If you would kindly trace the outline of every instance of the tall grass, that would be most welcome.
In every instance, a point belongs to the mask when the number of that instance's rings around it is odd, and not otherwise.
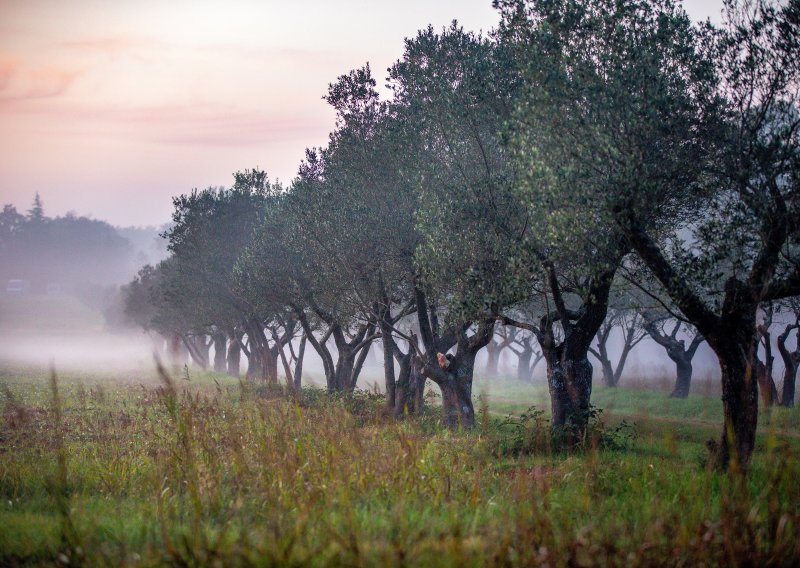
[[[747,479],[721,476],[706,466],[704,439],[664,421],[638,426],[638,438],[616,438],[617,444],[588,444],[584,452],[565,454],[550,446],[546,414],[534,410],[525,417],[498,418],[490,398],[479,403],[480,421],[474,432],[451,433],[439,427],[436,409],[420,419],[395,422],[383,414],[380,396],[361,392],[353,397],[332,397],[312,388],[297,396],[227,379],[175,381],[162,369],[159,384],[137,385],[51,379],[49,397],[37,378],[6,380],[0,459],[0,564],[175,565],[427,565],[439,566],[526,565],[791,565],[800,559],[800,490],[796,432],[782,433],[778,428],[763,435],[752,473]],[[601,436],[612,435],[612,424],[596,424]]]

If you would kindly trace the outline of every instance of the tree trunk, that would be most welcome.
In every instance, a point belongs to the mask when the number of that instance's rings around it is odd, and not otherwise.
[[[675,385],[670,397],[683,399],[688,398],[693,372],[693,368],[690,357],[679,357],[674,360],[676,364],[676,380]]]
[[[213,335],[214,357],[214,370],[219,373],[225,373],[226,369],[227,343],[227,339],[224,333],[218,332]]]
[[[328,380],[328,390],[332,392],[352,393],[357,384],[357,380],[369,350],[369,344],[356,349],[351,345],[343,343],[339,345],[339,351],[334,373],[332,377]]]
[[[769,324],[759,326],[758,330],[764,345],[764,362],[759,360],[757,354],[757,347],[755,352],[756,366],[759,388],[765,408],[769,408],[778,403],[778,398],[777,389],[773,378],[774,358],[771,345],[771,335],[769,331]]]
[[[778,401],[777,387],[770,371],[771,365],[766,365],[759,360],[756,360],[755,365],[758,385],[764,407],[768,409],[776,404]]]
[[[395,355],[395,349],[394,342],[391,336],[392,330],[390,326],[382,319],[381,324],[381,328],[383,352],[384,374],[385,380],[386,402],[387,409],[393,413],[396,405],[396,385],[394,361]]]
[[[618,376],[615,372],[607,350],[607,344],[611,329],[610,324],[604,323],[604,326],[599,331],[597,335],[597,350],[590,347],[588,351],[600,362],[601,366],[603,384],[609,388],[613,388],[617,386]]]
[[[278,384],[278,363],[279,355],[276,349],[266,346],[262,349],[263,369],[264,380],[269,384],[274,386]]]
[[[372,351],[372,341],[370,341],[359,349],[354,350],[355,359],[351,377],[350,390],[354,390],[357,386],[357,382],[363,369],[365,362]],[[374,325],[373,328],[370,332],[371,335],[374,331]]]
[[[532,382],[531,360],[533,355],[533,350],[524,348],[518,356],[517,379],[522,382]]]
[[[204,370],[208,367],[210,343],[206,343],[204,336],[194,337],[185,334],[181,336],[184,344],[193,362],[202,369]]]
[[[617,382],[616,380],[614,371],[610,361],[606,356],[600,359],[602,371],[603,380],[605,387],[613,388],[617,386]]]
[[[334,378],[334,384],[329,386],[329,390],[348,393],[353,390],[350,386],[355,362],[353,353],[341,353],[336,365],[336,370]]]
[[[303,364],[306,344],[307,342],[307,337],[304,333],[301,339],[298,351],[293,381],[295,391],[299,392],[302,387],[302,380]]]
[[[486,346],[487,354],[486,375],[489,377],[496,377],[498,374],[499,362],[502,349],[500,343],[493,340]]]
[[[248,339],[248,363],[247,378],[250,380],[262,380],[268,382],[268,373],[269,369],[268,358],[268,344],[264,334],[262,324],[254,318],[247,322],[246,327]],[[275,361],[275,381],[277,381],[277,361]]]
[[[717,460],[718,467],[746,472],[749,468],[755,444],[758,413],[758,391],[755,365],[757,337],[757,315],[760,304],[766,300],[776,300],[790,295],[795,286],[774,280],[782,249],[790,233],[790,212],[782,198],[772,203],[759,230],[761,237],[759,250],[745,279],[741,280],[736,276],[729,277],[724,285],[724,299],[718,313],[712,310],[666,258],[658,245],[624,208],[615,211],[630,243],[683,313],[705,338],[719,359],[722,379],[724,425]]]
[[[442,394],[443,418],[444,425],[451,429],[471,429],[475,423],[474,406],[472,400],[472,388],[475,353],[467,353],[457,354],[446,374],[446,379],[439,383]]]
[[[240,377],[241,347],[241,342],[242,338],[234,332],[228,333],[229,339],[229,343],[227,355],[227,374],[234,377]]]
[[[666,333],[658,329],[656,320],[645,322],[645,329],[647,333],[653,340],[664,348],[668,356],[676,365],[676,382],[670,397],[675,398],[687,398],[689,394],[693,372],[692,360],[697,350],[704,340],[698,331],[687,348],[684,341],[677,339],[681,324],[677,321],[671,333]]]
[[[284,370],[285,380],[286,384],[288,388],[294,390],[294,383],[293,374],[291,368],[291,364],[289,358],[287,358],[284,348],[278,348],[278,356],[282,365]],[[276,344],[280,346],[280,343],[276,340]]]
[[[351,393],[355,387],[371,342],[374,339],[372,335],[375,330],[376,322],[372,321],[362,325],[349,342],[341,325],[330,318],[328,322],[329,329],[322,340],[317,340],[314,336],[309,320],[303,309],[298,306],[292,307],[309,341],[322,360],[329,392],[340,392]],[[337,352],[337,360],[335,364],[330,350],[326,344],[330,336],[334,340]]]
[[[616,370],[614,371],[613,378],[614,387],[618,386],[618,385],[628,357],[631,351],[641,340],[641,338],[634,343],[630,343],[631,338],[626,335],[626,341],[617,364]]]
[[[425,348],[425,360],[419,361],[421,368],[420,374],[424,378],[429,378],[438,384],[442,392],[443,410],[443,422],[449,428],[472,428],[475,422],[473,403],[471,399],[475,357],[480,349],[484,347],[493,339],[496,317],[484,319],[477,322],[464,322],[443,334],[439,334],[436,307],[428,304],[423,291],[419,287],[415,287],[415,293],[418,321],[420,328],[420,337]],[[454,345],[457,345],[455,356],[446,364],[438,359]],[[467,330],[475,324],[477,328],[472,336],[467,336]],[[418,386],[424,389],[424,381],[418,381]]]
[[[248,360],[248,364],[246,374],[246,379],[253,381],[261,379],[263,376],[263,369],[262,360],[257,346],[252,341],[248,341],[248,348],[246,354]]]
[[[734,334],[730,340],[706,337],[719,359],[722,377],[724,422],[717,460],[718,465],[724,469],[729,467],[746,471],[749,467],[755,445],[758,411],[758,393],[756,372],[754,361],[755,329],[750,337],[738,342]],[[744,335],[744,325],[738,329],[740,335]]]
[[[411,374],[415,363],[416,356],[413,352],[413,348],[409,346],[409,353],[398,355],[399,369],[395,392],[395,403],[393,409],[394,416],[400,418],[406,415],[410,415],[414,414],[414,406],[412,396],[413,391]]]
[[[409,381],[411,388],[411,398],[413,413],[415,415],[421,415],[424,409],[424,404],[425,388],[427,380],[425,376],[423,376],[419,362],[414,356],[412,364],[409,375]]]
[[[564,357],[548,368],[548,382],[551,399],[552,419],[552,428],[557,435],[562,436],[568,445],[575,445],[583,441],[588,424],[592,386],[592,366],[587,357],[584,353],[583,357],[575,356],[568,359]]]
[[[783,333],[779,335],[777,344],[785,367],[781,399],[780,404],[785,407],[793,407],[795,395],[795,382],[799,363],[800,365],[800,336],[797,340],[797,347],[794,351],[790,351],[786,344],[790,334],[795,329],[800,330],[798,324],[787,326]]]
[[[782,390],[781,405],[788,408],[792,408],[794,405],[795,391],[795,383],[798,367],[797,361],[793,361],[792,364],[785,366],[783,387]]]
[[[169,363],[175,373],[177,371],[187,364],[188,352],[179,333],[174,333],[170,339],[168,347],[169,357]]]

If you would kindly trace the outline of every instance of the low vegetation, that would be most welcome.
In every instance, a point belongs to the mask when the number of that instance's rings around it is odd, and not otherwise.
[[[797,483],[800,410],[779,408],[761,415],[755,456],[749,476],[730,476],[710,468],[707,440],[717,432],[723,415],[717,398],[666,399],[664,393],[601,388],[593,399],[607,410],[595,409],[582,450],[566,453],[554,446],[546,412],[527,407],[546,396],[541,388],[500,381],[478,384],[485,394],[476,397],[477,426],[469,432],[445,430],[438,410],[400,421],[386,415],[382,396],[361,391],[343,397],[310,387],[296,394],[215,374],[132,376],[66,376],[58,378],[5,368],[0,456],[0,564],[177,565],[552,565],[790,565],[800,558],[800,487]]]

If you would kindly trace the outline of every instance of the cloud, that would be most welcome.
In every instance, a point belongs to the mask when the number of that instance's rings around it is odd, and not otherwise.
[[[51,128],[58,128],[71,134],[88,135],[96,139],[112,138],[144,141],[150,143],[179,146],[231,147],[315,138],[326,134],[328,118],[323,115],[297,111],[282,111],[271,113],[210,103],[188,105],[172,104],[131,107],[79,104],[61,102],[42,107],[17,105],[16,112],[32,114],[38,117]]]
[[[141,136],[154,142],[170,145],[219,146],[244,146],[289,138],[306,137],[308,132],[319,130],[320,121],[304,114],[291,115],[266,113],[255,110],[245,110],[219,104],[199,104],[195,105],[168,105],[121,109],[91,109],[83,116],[107,125],[114,124],[131,129]]]
[[[9,87],[16,72],[16,62],[11,59],[0,58],[0,93]]]
[[[230,57],[237,59],[263,61],[268,60],[284,62],[288,65],[301,65],[305,67],[312,65],[328,65],[339,63],[344,56],[335,50],[297,47],[274,46],[232,42],[222,43],[205,41],[201,38],[189,45],[148,37],[119,35],[62,41],[57,44],[58,48],[77,51],[86,54],[115,56],[130,52],[175,50],[195,54],[203,58],[211,56]]]
[[[28,76],[29,81],[27,89],[23,90],[18,96],[29,99],[38,98],[49,98],[56,97],[67,91],[70,86],[77,78],[80,74],[78,70],[52,67],[33,70]]]
[[[14,60],[0,60],[0,103],[58,97],[67,91],[72,84],[81,73],[78,69],[53,66],[42,67],[33,69],[20,68]]]
[[[198,45],[195,50],[204,55],[231,56],[237,59],[248,60],[254,60],[258,62],[271,61],[278,61],[287,66],[296,66],[307,70],[313,67],[328,67],[340,64],[347,59],[340,50],[330,49],[264,46],[232,43],[214,43]]]
[[[98,37],[89,37],[82,39],[60,41],[57,48],[79,52],[83,55],[104,55],[112,57],[128,52],[138,52],[144,50],[163,50],[171,45],[165,41],[151,37],[124,35]]]
[[[108,36],[110,37],[92,38],[64,41],[59,44],[59,47],[86,51],[115,52],[128,49],[132,47],[137,47],[143,44],[143,40],[124,36]]]

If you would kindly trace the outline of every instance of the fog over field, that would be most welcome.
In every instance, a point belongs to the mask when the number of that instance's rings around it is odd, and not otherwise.
[[[127,286],[145,263],[154,264],[167,256],[166,241],[161,235],[168,228],[116,228],[102,221],[72,215],[52,218],[47,215],[45,205],[37,195],[30,209],[23,214],[8,204],[0,216],[6,236],[0,271],[0,362],[13,365],[31,365],[45,369],[52,361],[57,368],[98,372],[106,370],[153,370],[154,358],[169,359],[168,338],[153,330],[145,331],[136,318],[149,317],[134,306],[126,313]],[[622,387],[648,384],[667,389],[676,369],[664,349],[647,336],[629,353],[620,383]],[[477,353],[476,376],[496,375],[499,379],[517,377],[518,357],[508,347],[501,351],[494,369],[489,369],[487,348]],[[695,376],[703,379],[703,384],[695,384],[695,392],[706,392],[719,375],[719,365],[713,352],[703,342],[693,360]],[[364,373],[358,384],[363,388],[383,390],[383,355],[380,341],[374,341],[364,363]],[[318,354],[312,348],[305,352],[304,369],[307,381],[324,385],[324,366]],[[615,328],[611,331],[607,344],[608,356],[613,363],[618,360],[624,344],[623,330]],[[544,385],[546,366],[541,360],[532,373],[535,380]],[[777,328],[793,322],[791,313],[776,314],[773,323]],[[596,357],[592,359],[595,383],[600,384],[603,369]],[[178,366],[198,367],[187,352],[181,352]],[[773,369],[778,377],[783,371],[782,358],[777,357]],[[26,284],[22,293],[12,287],[21,281]],[[242,354],[242,374],[247,370],[247,356]],[[772,335],[773,353],[777,353],[777,334]],[[503,342],[503,330],[498,328],[497,342]],[[212,344],[209,351],[211,359],[215,352]],[[298,350],[299,338],[292,343]],[[412,325],[414,317],[405,319]]]
[[[57,370],[86,371],[94,375],[106,372],[116,376],[121,372],[151,372],[154,368],[154,356],[167,363],[169,358],[164,339],[153,333],[148,333],[129,322],[119,322],[118,306],[106,307],[106,313],[80,299],[65,293],[57,295],[37,294],[19,296],[3,293],[0,297],[0,365],[47,369],[52,362]],[[675,366],[665,355],[663,349],[647,338],[630,353],[620,386],[642,386],[646,384],[656,387],[670,388]],[[708,391],[708,381],[715,384],[719,378],[718,364],[713,353],[704,345],[699,349],[694,361],[695,375],[698,380],[695,390],[700,394]],[[363,388],[383,390],[383,357],[380,344],[375,342],[367,358],[359,385]],[[304,366],[305,380],[324,386],[324,375],[321,361],[314,351],[307,351]],[[497,380],[512,380],[516,375],[517,357],[506,348],[500,355]],[[485,349],[476,360],[476,376],[486,376],[487,355]],[[615,360],[619,357],[621,339],[617,333],[610,342],[610,357]],[[535,368],[534,379],[542,385],[546,382],[544,361]],[[601,372],[599,363],[594,359],[595,380],[600,386]],[[187,355],[183,359],[191,371],[200,370]],[[247,367],[244,355],[243,370]],[[293,343],[297,350],[298,339]],[[776,361],[776,369],[782,367]]]

